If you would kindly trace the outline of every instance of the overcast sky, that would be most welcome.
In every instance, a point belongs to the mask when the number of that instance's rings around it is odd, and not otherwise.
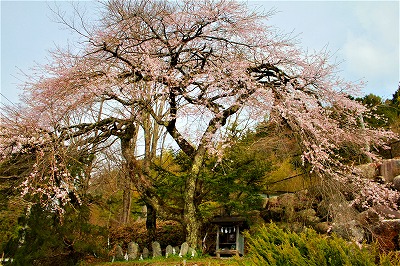
[[[304,49],[319,50],[327,46],[334,54],[334,60],[342,62],[340,68],[342,76],[351,81],[364,80],[368,82],[364,90],[366,94],[373,93],[385,98],[390,98],[397,88],[399,79],[399,1],[247,1],[252,7],[267,11],[273,8],[278,12],[268,21],[285,32],[291,32],[299,38]],[[29,74],[31,67],[35,66],[35,62],[44,63],[49,50],[54,48],[56,44],[63,46],[69,42],[73,41],[73,35],[54,22],[52,13],[48,6],[54,5],[54,1],[1,1],[1,103],[18,102],[18,85],[25,81],[21,71]],[[71,12],[71,6],[66,2],[57,1],[58,5],[67,12]],[[80,5],[94,5],[89,1],[80,1]]]

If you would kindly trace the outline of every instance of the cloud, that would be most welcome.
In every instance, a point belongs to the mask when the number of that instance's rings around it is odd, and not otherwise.
[[[376,36],[377,34],[383,43],[396,45],[399,41],[399,3],[394,1],[385,1],[381,2],[377,1],[375,2],[365,2],[359,5],[355,12],[357,18],[364,29],[366,31],[371,35]]]
[[[344,51],[346,59],[346,62],[350,70],[356,74],[361,75],[367,78],[373,78],[384,75],[389,75],[393,76],[398,74],[398,50],[395,49],[391,50],[386,49],[384,46],[368,38],[356,36],[352,33],[348,33],[347,40],[344,46]]]
[[[377,78],[390,79],[398,78],[399,74],[399,14],[398,10],[399,4],[396,2],[369,2],[365,1],[355,5],[354,12],[357,24],[348,29],[346,41],[343,48],[348,70],[355,74],[368,80]]]

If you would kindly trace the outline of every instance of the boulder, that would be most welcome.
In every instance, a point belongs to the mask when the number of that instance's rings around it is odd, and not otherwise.
[[[325,219],[329,217],[331,213],[331,204],[326,200],[321,200],[317,206],[317,215],[322,218],[326,218]]]
[[[388,182],[392,182],[394,178],[395,177],[399,175],[400,175],[400,159],[391,159],[387,160],[383,160],[381,165],[380,166],[380,175],[384,177],[387,183]]]
[[[374,237],[378,243],[380,248],[387,251],[391,251],[398,250],[399,248],[399,243],[400,223],[400,219],[396,219],[394,220],[385,220],[381,221],[381,223],[374,228]]]
[[[379,205],[374,207],[374,211],[381,217],[385,219],[400,219],[400,212],[394,210],[386,206],[382,205]]]
[[[330,232],[332,227],[329,222],[319,222],[321,223],[317,223],[314,227],[314,230],[319,233],[321,234],[325,234]]]
[[[260,215],[266,222],[270,222],[272,221],[277,222],[281,221],[284,215],[284,211],[282,208],[273,206],[275,207],[270,207],[262,211],[261,211]]]
[[[197,255],[197,254],[196,250],[190,247],[188,249],[188,253],[186,254],[188,254],[192,257],[196,257]]]
[[[362,226],[366,227],[370,227],[379,223],[380,219],[380,218],[377,212],[371,209],[369,209],[358,214],[356,218],[357,222]]]
[[[319,218],[316,216],[316,212],[315,210],[310,208],[311,209],[308,209],[302,210],[297,213],[299,220],[303,223],[307,225],[311,225],[319,222]]]
[[[280,196],[279,196],[278,200],[280,208],[284,209],[283,210],[283,218],[288,221],[292,221],[295,216],[295,210],[296,200],[296,195],[292,193],[287,193]]]
[[[392,183],[393,181],[393,187],[398,191],[400,191],[400,175],[399,175],[395,177],[394,176]]]
[[[336,233],[339,236],[345,239],[353,242],[362,243],[365,234],[364,229],[357,225],[357,223],[355,220],[351,220],[351,221],[343,223],[333,223],[332,226],[332,232]]]
[[[360,174],[363,178],[374,180],[377,175],[378,175],[379,171],[376,164],[374,163],[370,163],[368,164],[364,164],[355,166],[356,173]]]

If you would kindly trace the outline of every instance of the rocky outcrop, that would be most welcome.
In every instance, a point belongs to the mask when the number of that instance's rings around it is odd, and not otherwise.
[[[400,174],[400,161],[399,157],[394,159],[388,159],[383,161],[379,163],[371,163],[355,166],[355,171],[363,177],[372,180],[379,181],[380,179],[386,183],[390,183],[394,181],[394,178]]]
[[[311,227],[320,233],[328,233],[332,232],[346,239],[361,243],[364,241],[378,241],[382,248],[388,250],[395,250],[400,249],[399,239],[400,237],[400,212],[394,210],[382,205],[376,205],[366,211],[360,212],[350,206],[354,197],[354,192],[344,193],[345,198],[335,198],[331,194],[330,199],[323,198],[317,188],[309,190],[305,190],[295,193],[287,193],[267,200],[264,209],[261,213],[262,218],[268,222],[272,221],[278,223],[287,228],[298,231],[305,227]],[[400,159],[385,160],[378,164],[373,163],[356,166],[356,172],[363,177],[384,185],[400,192]]]
[[[267,222],[274,222],[282,226],[295,232],[300,232],[306,227],[310,227],[314,229],[319,233],[324,234],[334,233],[339,236],[350,241],[361,243],[366,242],[378,241],[382,248],[388,250],[394,250],[400,247],[398,242],[400,230],[400,212],[394,211],[384,206],[377,206],[360,213],[353,209],[345,207],[345,204],[333,204],[325,200],[317,199],[315,194],[305,190],[299,193],[289,193],[268,199],[264,210],[260,213],[262,218]],[[336,213],[334,218],[331,214]]]

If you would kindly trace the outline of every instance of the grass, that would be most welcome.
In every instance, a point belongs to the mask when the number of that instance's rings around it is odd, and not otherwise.
[[[234,257],[230,258],[222,258],[220,259],[212,257],[200,258],[182,258],[175,256],[177,257],[148,259],[139,261],[140,260],[130,261],[104,262],[90,263],[81,263],[80,266],[108,266],[112,265],[119,266],[148,266],[152,265],[157,266],[219,266],[238,265],[238,262],[243,259]]]

